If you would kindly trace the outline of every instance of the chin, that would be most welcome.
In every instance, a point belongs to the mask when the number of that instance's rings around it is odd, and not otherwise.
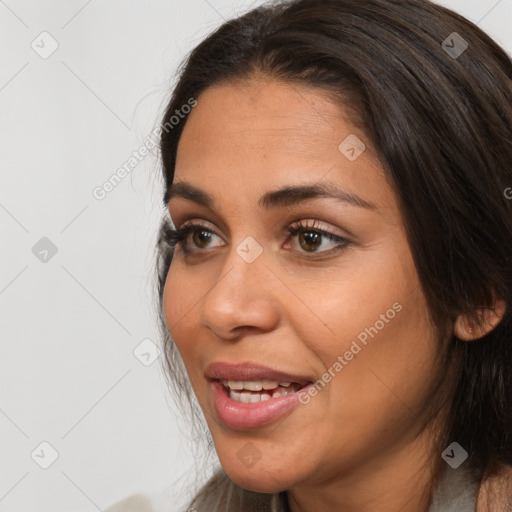
[[[229,477],[235,484],[244,489],[255,492],[264,493],[276,493],[290,488],[294,483],[294,479],[287,475],[282,475],[280,471],[275,471],[276,475],[270,470],[263,466],[257,469],[256,467],[249,469],[240,470],[239,468],[229,467],[223,465],[223,469]]]
[[[290,488],[294,486],[299,482],[307,478],[307,475],[300,474],[299,468],[286,464],[286,470],[283,466],[283,459],[263,457],[255,462],[255,458],[246,465],[236,453],[229,452],[230,455],[219,453],[219,458],[222,468],[231,480],[238,486],[251,491],[265,493],[276,493]],[[307,472],[306,468],[303,469]]]

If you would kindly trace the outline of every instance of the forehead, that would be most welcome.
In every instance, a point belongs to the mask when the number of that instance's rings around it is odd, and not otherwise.
[[[198,103],[187,119],[178,147],[174,182],[186,181],[215,194],[220,191],[227,198],[231,193],[240,195],[243,191],[254,190],[258,198],[263,191],[294,183],[313,184],[325,180],[339,183],[344,189],[368,196],[368,201],[385,206],[394,202],[393,193],[386,181],[383,170],[364,134],[352,124],[342,106],[332,99],[325,90],[281,82],[260,79],[214,86],[206,89],[197,99]],[[354,161],[346,157],[343,142],[358,140],[366,147]]]
[[[198,104],[193,110],[186,123],[178,151],[179,157],[189,141],[194,144],[201,143],[204,150],[211,150],[212,143],[227,151],[234,146],[240,151],[257,147],[261,149],[299,152],[313,156],[321,156],[320,147],[332,143],[341,142],[343,133],[350,130],[349,123],[344,123],[343,109],[324,90],[307,88],[294,84],[269,80],[255,79],[209,87],[198,97]]]

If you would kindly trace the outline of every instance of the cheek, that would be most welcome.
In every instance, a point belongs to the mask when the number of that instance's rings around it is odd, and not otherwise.
[[[369,350],[370,345],[379,344],[393,350],[388,341],[399,341],[397,335],[401,332],[400,317],[404,317],[405,302],[414,285],[395,269],[391,265],[384,269],[376,265],[368,265],[360,271],[354,263],[346,266],[341,271],[331,272],[313,280],[298,279],[293,288],[296,296],[304,299],[299,302],[292,296],[283,295],[289,317],[297,334],[296,338],[302,340],[327,368],[348,351],[347,357],[352,361],[360,359],[360,355]],[[417,305],[407,304],[408,312]],[[386,356],[387,349],[379,355]],[[409,325],[415,324],[409,320]]]
[[[400,232],[383,240],[376,240],[374,247],[369,247],[364,251],[349,251],[339,259],[339,263],[331,269],[309,274],[315,277],[308,277],[303,274],[292,275],[294,293],[303,300],[300,304],[294,297],[290,297],[303,318],[301,323],[304,330],[302,339],[319,340],[317,346],[325,356],[336,356],[348,349],[352,340],[379,321],[378,327],[396,313],[392,306],[397,302],[404,303],[409,295],[419,286],[412,259],[406,242]],[[383,332],[387,331],[389,323],[385,323],[385,327],[379,330]],[[386,317],[381,321],[381,314]]]
[[[168,329],[183,359],[186,367],[190,354],[187,353],[195,344],[185,343],[186,339],[191,337],[189,324],[192,313],[190,303],[192,298],[190,296],[190,286],[187,285],[182,272],[176,270],[172,264],[166,278],[163,293],[163,304],[162,304],[165,321]]]
[[[181,268],[179,261],[174,261],[171,266],[167,275],[163,292],[163,312],[167,327],[183,361],[188,378],[196,395],[200,398],[206,391],[206,383],[199,369],[203,361],[212,357],[209,345],[201,345],[201,325],[198,319],[200,305],[206,291],[199,286],[193,285],[192,276]]]
[[[180,262],[175,258],[170,267],[166,277],[163,293],[163,310],[165,319],[169,330],[174,339],[178,342],[180,337],[176,334],[182,330],[182,324],[186,324],[189,315],[193,313],[194,299],[193,288],[187,275],[181,267]]]
[[[354,423],[355,430],[367,429],[370,424],[374,433],[379,432],[381,436],[393,437],[399,432],[405,432],[418,420],[418,416],[427,412],[430,396],[441,376],[442,368],[437,363],[438,345],[426,314],[426,306],[420,294],[415,297],[405,296],[396,301],[400,303],[401,308],[388,323],[377,323],[374,318],[369,326],[363,328],[365,344],[356,337],[351,347],[345,346],[344,360],[348,362],[332,381],[333,396],[338,406],[332,410],[339,422],[343,422],[348,415]]]
[[[303,319],[299,336],[308,343],[310,349],[325,367],[325,378],[332,393],[321,391],[318,397],[341,422],[348,415],[362,428],[380,423],[384,425],[398,417],[407,417],[413,408],[423,408],[442,371],[437,362],[439,348],[428,312],[428,308],[411,258],[404,245],[404,251],[400,255],[390,250],[387,262],[380,252],[377,264],[332,279],[323,290],[316,290],[309,296],[316,311],[321,311],[322,323]],[[310,313],[309,320],[315,320]]]
[[[162,306],[164,314],[165,319],[169,330],[173,323],[176,315],[175,310],[179,301],[173,300],[173,294],[176,298],[176,290],[178,285],[176,277],[177,274],[172,271],[172,264],[166,276],[163,293],[163,302]]]

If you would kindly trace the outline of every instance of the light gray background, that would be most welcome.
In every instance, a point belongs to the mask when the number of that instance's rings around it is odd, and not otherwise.
[[[0,510],[5,512],[66,511],[99,511],[127,494],[168,488],[175,497],[194,473],[190,441],[181,435],[158,361],[146,367],[132,352],[145,338],[159,344],[153,305],[152,270],[156,229],[161,213],[161,188],[156,151],[144,158],[118,186],[99,201],[92,193],[132,156],[159,122],[179,62],[204,36],[226,19],[263,2],[243,0],[57,1],[0,0],[0,225],[2,241],[0,276],[1,397],[0,402],[1,449]],[[441,2],[473,20],[512,53],[512,0],[453,0]],[[42,237],[50,238],[58,252],[43,263],[31,250]],[[58,44],[56,52],[43,59],[31,46],[32,42],[48,52],[50,41],[39,35],[46,30]],[[41,442],[50,442],[59,456],[47,470],[37,465],[52,456]]]

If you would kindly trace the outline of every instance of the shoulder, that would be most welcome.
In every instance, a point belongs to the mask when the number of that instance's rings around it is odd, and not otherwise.
[[[151,498],[146,494],[137,493],[129,496],[115,503],[106,509],[105,512],[155,512],[153,508]]]
[[[496,474],[483,480],[479,490],[477,502],[477,512],[510,512],[512,509],[512,465],[502,465]]]

